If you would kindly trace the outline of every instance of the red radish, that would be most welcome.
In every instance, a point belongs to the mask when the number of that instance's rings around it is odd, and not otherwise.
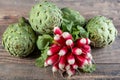
[[[52,72],[56,72],[59,68],[58,66],[58,62],[54,64],[52,68]]]
[[[82,39],[78,39],[77,42],[77,46],[80,47],[81,47],[86,44],[86,39],[84,38],[80,38]]]
[[[59,51],[58,55],[59,53],[59,56],[64,56],[68,51],[67,47],[65,46]]]
[[[66,45],[71,48],[75,45],[74,44],[72,40],[71,39],[67,39],[69,40],[66,40]]]
[[[72,39],[72,35],[70,33],[66,32],[62,32],[59,27],[55,27],[53,31],[55,35],[54,36],[54,40],[53,44],[50,48],[47,53],[49,55],[44,64],[44,66],[53,65],[52,70],[54,72],[56,72],[58,70],[66,71],[67,72],[69,76],[71,76],[75,74],[75,71],[77,71],[78,67],[82,69],[84,69],[82,68],[86,65],[92,65],[92,55],[90,53],[91,49],[89,45],[90,44],[90,40],[87,38],[81,38],[76,41],[75,40],[75,44]]]
[[[58,68],[55,66],[52,67],[52,72],[57,72],[59,68]]]
[[[49,66],[48,61],[50,58],[51,57],[47,57],[47,58],[44,63],[45,68],[46,67]]]
[[[93,59],[91,53],[87,53],[87,56],[86,57],[91,60]]]
[[[75,63],[75,59],[73,54],[72,56],[72,52],[69,56],[68,54],[67,60],[70,65],[74,64]]]
[[[72,49],[72,53],[76,55],[81,55],[82,54],[82,50],[79,48],[76,47]]]
[[[83,53],[79,56],[81,56],[87,59],[87,53]]]
[[[76,61],[78,66],[81,67],[82,67],[86,64],[88,64],[88,63],[87,59],[81,56],[76,56]]]
[[[49,48],[59,46],[57,44],[53,44],[49,46],[51,47]]]
[[[49,56],[46,63],[49,65],[51,65],[55,63],[57,60],[58,62],[59,57],[58,54],[56,54],[52,56]]]
[[[91,65],[92,65],[92,61],[90,60],[88,60],[88,64]]]
[[[78,69],[78,65],[75,63],[72,65],[73,69]]]
[[[56,45],[52,45],[52,47],[49,47],[51,48],[47,51],[47,55],[51,56],[52,55],[58,53],[61,48],[60,46]]]
[[[73,69],[72,67],[68,70],[67,71],[69,77],[75,74],[75,69]]]
[[[69,70],[70,69],[70,65],[68,63],[65,67],[66,70]]]
[[[82,68],[86,65],[88,65],[88,61],[86,59],[81,67]]]
[[[62,33],[61,29],[58,27],[54,27],[54,31],[53,29],[54,34],[58,34],[61,35]]]
[[[61,36],[57,34],[54,36],[54,40],[58,41],[58,39],[59,41]]]
[[[83,53],[87,53],[91,51],[91,49],[89,45],[84,45],[82,48]]]
[[[89,38],[86,38],[86,43],[87,45],[91,43],[89,42],[91,42]]]
[[[62,36],[65,40],[70,39],[72,39],[72,35],[71,34],[67,32],[63,32],[62,35]]]
[[[54,40],[60,44],[60,45],[64,45],[65,43],[65,39],[60,35],[56,34],[54,37]]]
[[[61,55],[60,60],[58,65],[61,70],[63,70],[65,66],[66,62],[66,56],[62,56]]]
[[[47,61],[45,61],[44,64],[45,67],[49,66],[48,65]]]

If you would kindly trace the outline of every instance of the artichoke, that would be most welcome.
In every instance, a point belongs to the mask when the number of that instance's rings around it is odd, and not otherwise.
[[[35,34],[30,25],[25,18],[20,18],[19,23],[9,25],[9,26],[5,31],[3,34],[2,40],[2,44],[4,47],[11,55],[19,57],[26,57],[28,55],[34,50],[35,46],[36,37]]]
[[[29,21],[34,31],[38,32],[40,34],[51,34],[54,27],[59,26],[60,26],[62,21],[62,17],[61,13],[62,13],[60,9],[55,5],[52,3],[45,1],[46,2],[42,2],[32,7],[31,12],[30,10],[30,14]]]
[[[91,45],[95,47],[104,47],[111,44],[115,39],[116,35],[117,35],[117,31],[113,24],[111,20],[106,18],[107,17],[101,16],[96,16],[94,17],[88,21],[88,25],[87,23],[86,28],[89,33],[89,37],[92,42],[92,44]]]

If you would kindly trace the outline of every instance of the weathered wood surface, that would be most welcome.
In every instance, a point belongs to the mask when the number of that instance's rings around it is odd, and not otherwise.
[[[82,79],[83,80],[107,80],[105,79],[112,80],[120,80],[120,32],[119,34],[120,28],[120,0],[49,0],[51,1],[58,5],[60,7],[66,7],[64,6],[70,7],[76,10],[80,11],[81,14],[85,16],[86,19],[88,19],[96,15],[103,15],[113,20],[113,21],[115,25],[118,30],[118,35],[114,43],[111,45],[107,47],[100,49],[93,49],[92,52],[94,58],[96,62],[97,68],[98,69],[94,72],[92,73],[84,73],[73,76],[71,79],[76,80]],[[51,68],[43,69],[44,68],[39,68],[34,65],[35,57],[37,56],[33,56],[33,54],[27,58],[22,59],[13,57],[9,55],[9,53],[4,50],[1,45],[1,41],[2,35],[7,26],[12,23],[17,22],[18,18],[22,16],[28,18],[28,16],[30,9],[34,4],[38,3],[38,0],[0,0],[0,80],[62,80],[63,78],[57,72],[57,77],[53,77],[51,70]]]

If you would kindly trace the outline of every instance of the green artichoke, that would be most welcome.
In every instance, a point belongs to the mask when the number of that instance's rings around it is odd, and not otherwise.
[[[45,1],[46,2],[42,2],[32,7],[31,12],[30,10],[30,14],[29,21],[34,31],[38,32],[40,34],[49,34],[50,33],[51,34],[54,27],[59,26],[60,26],[62,21],[62,17],[61,13],[62,13],[60,9],[55,5],[52,3]]]
[[[4,47],[11,55],[19,57],[26,57],[28,55],[34,50],[35,46],[36,37],[35,34],[30,25],[25,18],[21,18],[19,21],[19,23],[9,25],[9,26],[5,31],[3,34],[2,40],[2,44]]]
[[[115,39],[115,38],[117,35],[117,31],[112,22],[112,21],[103,16],[96,16],[94,17],[88,21],[88,25],[87,23],[86,28],[89,33],[89,37],[92,42],[92,44],[91,45],[95,47],[104,47],[111,44]]]

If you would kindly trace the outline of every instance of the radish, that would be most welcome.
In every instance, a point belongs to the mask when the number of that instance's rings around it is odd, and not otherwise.
[[[59,53],[59,56],[64,56],[68,51],[67,47],[65,46],[59,51],[58,55]]]
[[[87,60],[86,59],[83,63],[83,65],[79,68],[83,68],[84,66],[89,64]]]
[[[75,63],[72,65],[73,69],[78,69],[78,65]]]
[[[57,40],[55,41],[60,40],[60,36],[61,35],[57,34],[54,36],[54,40]]]
[[[59,69],[64,70],[64,69],[66,62],[66,56],[61,56],[60,59],[58,66],[59,66]]]
[[[44,64],[45,67],[49,66],[48,65],[47,61],[45,61]]]
[[[59,45],[56,44],[52,44],[51,43],[50,48],[52,47],[55,47]]]
[[[65,67],[66,70],[69,70],[70,68],[70,64],[67,64]]]
[[[87,68],[86,65],[92,65],[92,55],[90,54],[91,50],[90,45],[89,47],[90,41],[88,38],[81,38],[76,40],[75,43],[74,43],[72,39],[72,35],[70,33],[66,32],[62,32],[59,27],[55,27],[53,31],[55,35],[54,36],[54,41],[53,46],[52,44],[50,48],[47,52],[47,55],[49,55],[44,64],[44,66],[52,65],[53,66],[52,68],[52,72],[55,72],[59,70],[65,71],[69,74],[67,75],[70,76],[74,75],[77,70],[79,73],[78,68],[78,67],[82,69]]]
[[[54,31],[53,29],[54,34],[58,34],[61,35],[62,33],[61,29],[58,27],[54,27]]]
[[[81,55],[82,54],[82,50],[79,48],[76,47],[72,49],[72,53],[76,55]]]
[[[92,65],[92,62],[89,58],[88,63],[90,65]]]
[[[80,47],[81,47],[86,44],[86,39],[84,38],[80,38],[82,39],[78,39],[77,42],[77,46]]]
[[[51,65],[55,63],[59,58],[58,54],[54,54],[56,55],[50,56],[48,57],[46,63],[49,65]]]
[[[67,71],[69,77],[70,77],[75,74],[75,69],[72,68],[72,67],[68,70]]]
[[[51,48],[47,51],[47,55],[51,56],[52,55],[56,54],[58,52],[60,52],[58,51],[62,48],[60,46],[56,45],[52,45],[52,47],[49,47]]]
[[[76,61],[78,66],[81,67],[82,67],[86,64],[88,64],[88,63],[87,59],[81,56],[76,56]]]
[[[70,39],[72,39],[72,35],[71,34],[67,32],[63,32],[62,35],[62,36],[65,40]]]
[[[61,45],[64,45],[65,43],[65,39],[60,35],[56,34],[54,37],[55,42],[56,42]]]
[[[52,68],[52,72],[57,72],[59,68],[56,67],[58,66],[53,66]]]
[[[82,47],[82,51],[85,53],[87,53],[91,51],[91,49],[89,45],[85,45]]]
[[[87,56],[86,57],[91,60],[93,59],[91,53],[87,53]]]
[[[73,54],[72,56],[72,52],[69,56],[68,54],[67,60],[70,65],[74,64],[75,63],[75,59]]]
[[[59,70],[58,63],[60,62],[58,62],[54,64],[52,68],[52,72],[55,72]]]
[[[67,39],[69,40],[66,40],[66,45],[69,47],[67,48],[72,48],[74,45],[73,41],[71,39]]]
[[[90,39],[88,38],[86,38],[86,43],[87,45],[91,43]]]

